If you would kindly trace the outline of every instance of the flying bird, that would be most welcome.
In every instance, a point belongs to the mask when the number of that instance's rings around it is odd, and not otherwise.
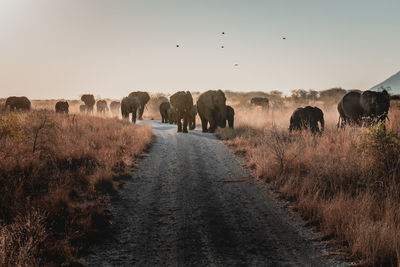
[[[175,46],[178,48],[181,46],[177,45]]]
[[[225,34],[225,32],[222,32],[222,34]]]
[[[221,46],[221,48],[224,48],[224,46]]]
[[[234,66],[238,66],[237,62],[235,65],[234,63]]]
[[[281,38],[284,40],[286,40],[286,37]]]

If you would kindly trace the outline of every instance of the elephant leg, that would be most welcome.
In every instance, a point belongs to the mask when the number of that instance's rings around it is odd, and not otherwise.
[[[178,125],[178,132],[182,132],[182,123],[180,118],[177,123]]]
[[[132,113],[132,122],[135,123],[136,123],[136,119],[137,115],[135,114],[138,112],[135,111],[133,112]]]
[[[229,128],[233,129],[234,127],[234,121],[235,120],[231,119],[228,121],[229,127]]]
[[[144,107],[142,108],[141,106],[139,109],[139,118],[137,119],[142,120],[143,120],[143,116],[142,118],[144,111]]]
[[[208,123],[210,123],[210,127],[208,131],[211,133],[214,133],[217,125],[216,126],[216,122],[217,121],[213,120]]]
[[[196,126],[196,116],[195,116],[191,118],[191,123],[189,127],[190,130],[194,130]]]
[[[188,124],[188,118],[187,114],[184,114],[183,119],[183,131],[184,133],[188,133],[188,128],[187,130]]]
[[[202,127],[202,132],[208,132],[207,127],[208,121],[205,119],[201,117]]]

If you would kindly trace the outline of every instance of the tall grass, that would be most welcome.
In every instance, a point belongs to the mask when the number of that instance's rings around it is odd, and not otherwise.
[[[0,113],[0,266],[56,266],[73,262],[80,252],[105,231],[108,221],[101,199],[104,194],[114,194],[117,185],[113,178],[129,173],[129,167],[133,161],[151,143],[151,127],[134,125],[115,119],[105,119],[89,116],[69,115],[58,115],[53,112],[41,111],[32,111],[28,113]]]
[[[314,136],[307,132],[289,134],[288,129],[290,112],[277,112],[273,118],[270,111],[240,110],[237,114],[237,127],[234,131],[227,129],[219,130],[219,134],[233,150],[244,156],[249,167],[257,177],[265,180],[278,195],[287,201],[291,201],[294,208],[306,220],[307,224],[315,226],[320,234],[320,238],[336,244],[350,255],[358,260],[359,264],[370,266],[398,266],[400,262],[400,122],[400,110],[394,102],[389,115],[392,121],[369,128],[356,128],[348,127],[342,131],[335,128],[338,116],[333,107],[324,110],[327,126],[322,136]]]

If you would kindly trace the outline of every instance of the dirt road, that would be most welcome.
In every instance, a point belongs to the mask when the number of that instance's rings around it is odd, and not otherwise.
[[[268,193],[262,184],[251,179],[244,181],[249,175],[242,167],[239,161],[228,151],[226,147],[211,134],[204,134],[197,130],[186,134],[176,133],[176,125],[162,124],[157,121],[148,121],[152,126],[156,134],[156,141],[149,153],[139,164],[133,179],[128,180],[118,199],[112,203],[111,209],[114,216],[114,238],[106,241],[93,249],[94,253],[87,258],[88,266],[280,266],[339,266],[337,262],[324,258],[320,249],[310,240],[313,236],[309,231],[301,228],[297,220],[287,215],[285,211],[269,198]]]

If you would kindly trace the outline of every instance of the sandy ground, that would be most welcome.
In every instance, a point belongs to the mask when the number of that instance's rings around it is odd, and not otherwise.
[[[268,191],[263,184],[252,179],[247,171],[243,169],[239,160],[218,140],[212,134],[203,134],[198,129],[187,134],[176,133],[176,125],[163,124],[158,121],[145,121],[151,124],[156,134],[156,140],[147,157],[141,160],[132,179],[125,181],[125,185],[110,208],[113,215],[113,237],[96,246],[86,260],[89,266],[338,266],[343,264],[323,257],[323,248],[310,240],[315,237],[309,230],[302,228],[298,219],[292,217],[269,197]]]

